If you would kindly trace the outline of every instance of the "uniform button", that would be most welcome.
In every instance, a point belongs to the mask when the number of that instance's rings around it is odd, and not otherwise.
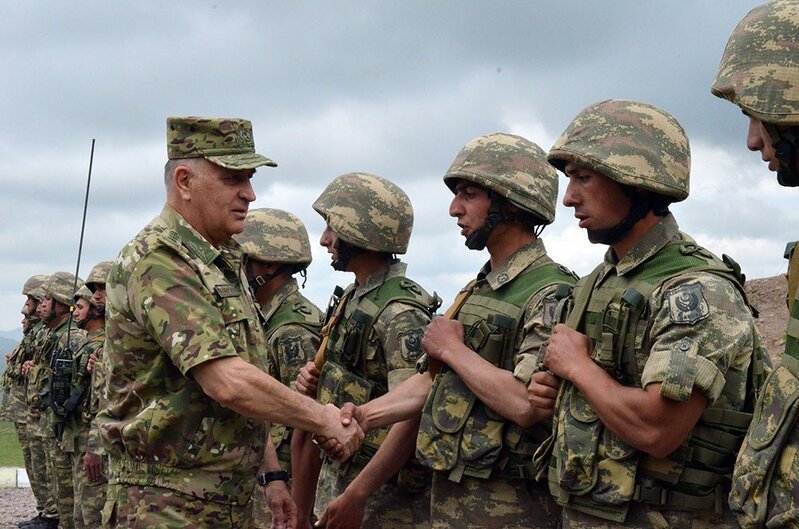
[[[689,343],[685,342],[681,342],[679,346],[679,349],[682,351],[687,351],[690,347]]]

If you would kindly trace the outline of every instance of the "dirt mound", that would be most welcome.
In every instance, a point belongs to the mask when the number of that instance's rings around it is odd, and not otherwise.
[[[788,312],[786,301],[787,289],[787,281],[784,275],[747,281],[746,288],[750,303],[758,310],[759,314],[757,325],[773,361],[777,359],[784,349],[785,339],[785,330],[787,326]]]

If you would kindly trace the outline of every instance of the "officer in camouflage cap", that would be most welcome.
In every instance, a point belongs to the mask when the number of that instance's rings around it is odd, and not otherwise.
[[[791,187],[799,186],[799,61],[799,2],[785,0],[770,2],[755,8],[741,20],[729,39],[711,90],[713,94],[737,104],[749,119],[747,146],[750,150],[759,152],[771,171],[776,171],[780,185]],[[789,318],[784,351],[778,368],[774,370],[767,381],[752,424],[736,461],[730,503],[742,527],[799,527],[799,431],[796,412],[799,401],[799,272],[799,255],[794,242],[787,245],[785,256],[788,260],[788,294]]]
[[[413,208],[403,189],[386,179],[363,173],[348,173],[333,180],[312,205],[328,224],[319,242],[329,251],[334,269],[352,272],[356,282],[343,290],[337,287],[335,308],[330,309],[318,356],[303,368],[297,382],[297,389],[317,397],[320,402],[340,405],[347,401],[362,404],[384,394],[413,374],[415,363],[421,353],[421,337],[440,300],[405,276],[406,265],[394,257],[407,251],[413,224]],[[339,465],[326,456],[320,473],[316,447],[305,432],[295,432],[292,443],[293,495],[298,507],[300,527],[307,529],[312,505],[322,525],[339,526],[343,524],[376,528],[412,528],[428,526],[427,499],[430,477],[411,460],[411,449],[396,457],[390,455],[394,446],[412,447],[418,426],[418,419],[412,419],[391,429],[381,428],[370,431],[359,452],[345,465]]]
[[[278,209],[255,209],[248,214],[243,231],[235,237],[245,254],[245,269],[248,282],[258,305],[267,343],[265,358],[268,373],[291,389],[302,365],[313,358],[319,345],[323,315],[319,309],[299,292],[299,286],[293,275],[299,273],[305,279],[306,269],[312,260],[309,238],[305,227],[301,220],[290,212]],[[290,444],[292,429],[274,422],[269,429],[273,450],[267,450],[265,463],[258,481],[265,489],[258,487],[253,496],[256,527],[269,528],[272,519],[266,508],[267,501],[276,517],[275,522],[279,522],[277,511],[284,505],[284,501],[291,501],[286,482],[290,468]]]
[[[276,165],[255,151],[250,122],[246,120],[172,116],[167,121],[166,203],[161,213],[122,249],[107,278],[106,326],[107,338],[102,361],[106,376],[107,402],[96,418],[110,460],[108,497],[103,514],[103,524],[113,527],[143,526],[232,528],[250,525],[249,503],[263,459],[267,420],[307,429],[340,441],[344,458],[358,445],[363,434],[357,426],[342,427],[335,407],[325,407],[290,390],[267,374],[261,358],[266,342],[242,268],[243,249],[231,237],[243,229],[246,214],[255,196],[250,180],[258,167]]]
[[[554,410],[552,461],[542,449],[537,456],[548,472],[549,488],[563,509],[564,528],[622,527],[658,528],[735,527],[732,513],[722,505],[737,447],[749,422],[757,383],[763,379],[763,349],[742,288],[743,279],[731,258],[719,259],[681,232],[667,205],[689,195],[690,151],[684,131],[673,117],[652,105],[631,101],[611,100],[589,106],[576,117],[549,152],[548,160],[570,178],[563,204],[574,209],[581,228],[588,230],[590,240],[610,245],[603,263],[576,285],[568,321],[555,327],[544,354],[544,367],[563,380]],[[549,401],[549,393],[531,385],[529,398],[533,407]]]

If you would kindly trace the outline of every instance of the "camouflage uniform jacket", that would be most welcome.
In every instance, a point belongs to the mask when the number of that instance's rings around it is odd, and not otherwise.
[[[106,383],[106,371],[104,355],[104,351],[105,341],[94,351],[97,358],[92,370],[91,377],[91,399],[89,403],[89,413],[92,417],[89,429],[86,450],[88,453],[99,454],[105,454],[105,450],[103,446],[97,415],[107,404]]]
[[[270,375],[292,389],[300,369],[308,361],[313,359],[321,341],[320,329],[322,325],[323,315],[317,307],[301,294],[296,280],[292,278],[282,286],[268,303],[260,309],[264,326],[267,344],[265,361]],[[282,463],[289,469],[290,453],[289,445],[291,429],[279,424],[272,424],[270,430],[272,439]]]
[[[495,366],[511,371],[526,387],[534,373],[540,369],[542,348],[552,331],[555,310],[560,301],[568,297],[577,278],[570,271],[555,263],[547,256],[543,241],[537,240],[518,249],[505,264],[493,270],[487,262],[471,285],[472,291],[456,315],[457,320],[464,324],[464,343]],[[422,463],[436,470],[449,471],[449,480],[459,482],[464,474],[485,479],[504,473],[506,477],[533,478],[528,468],[538,444],[547,437],[549,424],[541,424],[525,430],[499,415],[479,400],[453,370],[444,365],[433,386],[423,412],[417,447],[417,456]]]
[[[79,454],[85,451],[90,424],[97,412],[96,396],[92,392],[92,377],[87,368],[90,356],[103,349],[105,338],[105,328],[102,327],[87,335],[86,340],[73,356],[73,371],[71,384],[73,392],[81,391],[80,399],[70,414],[62,437],[65,448],[68,452]]]
[[[216,359],[237,356],[264,370],[261,358],[265,343],[255,306],[241,270],[242,254],[239,244],[230,239],[216,249],[167,204],[159,215],[123,248],[110,272],[107,284],[105,367],[107,371],[107,406],[97,415],[105,448],[111,459],[109,481],[122,484],[163,487],[206,500],[239,505],[247,504],[254,487],[256,473],[263,457],[264,425],[224,407],[206,395],[189,372],[195,366]]]
[[[553,461],[549,468],[550,489],[560,504],[600,518],[623,522],[632,500],[660,508],[712,513],[727,486],[726,479],[743,432],[749,423],[753,393],[749,372],[759,338],[749,308],[727,266],[680,231],[672,215],[666,216],[638,241],[625,257],[618,262],[609,248],[604,261],[591,275],[580,280],[574,290],[575,308],[567,323],[592,339],[592,359],[624,385],[643,388],[652,383],[661,383],[660,396],[677,401],[687,401],[696,389],[708,398],[709,406],[682,447],[666,458],[657,459],[629,446],[604,427],[593,408],[572,383],[564,383],[556,407]]]
[[[38,353],[40,354],[39,361],[34,367],[36,373],[34,387],[35,392],[41,397],[46,397],[41,400],[42,407],[47,407],[50,396],[53,373],[52,365],[54,354],[67,348],[71,351],[76,351],[81,345],[85,339],[86,335],[85,331],[77,328],[69,316],[65,314],[63,321],[55,325],[47,335]],[[46,413],[42,413],[40,426],[47,435],[53,435],[52,427],[56,422],[60,422],[60,418],[55,415],[52,409],[48,409]]]
[[[3,405],[8,414],[7,420],[18,422],[27,422],[27,411],[26,392],[27,378],[22,373],[22,364],[29,359],[30,348],[34,335],[34,327],[31,327],[19,343],[12,351],[9,356],[6,369],[3,378],[5,393]]]
[[[32,339],[28,345],[29,350],[26,354],[27,358],[32,361],[33,366],[27,375],[26,392],[26,398],[28,406],[29,424],[38,424],[38,420],[44,408],[39,394],[37,390],[38,380],[41,372],[45,367],[41,365],[42,359],[43,346],[52,330],[41,322],[34,326],[32,333]]]

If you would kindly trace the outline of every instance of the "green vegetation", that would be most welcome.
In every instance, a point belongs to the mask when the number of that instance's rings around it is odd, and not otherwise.
[[[24,467],[24,462],[20,445],[19,444],[14,425],[12,422],[4,421],[0,421],[0,467]]]

